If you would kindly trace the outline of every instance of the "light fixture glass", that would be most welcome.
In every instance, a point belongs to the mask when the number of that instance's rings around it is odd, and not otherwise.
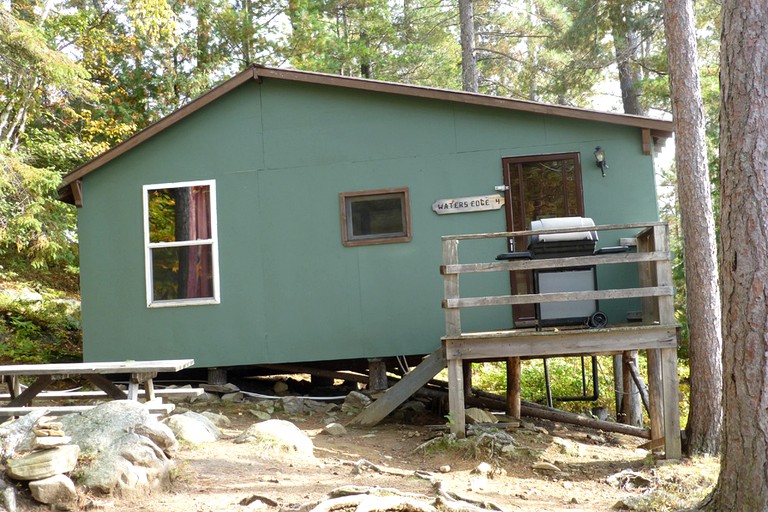
[[[602,177],[606,177],[605,170],[608,166],[605,157],[605,152],[599,145],[595,149],[594,154],[596,162],[597,167],[601,168]]]

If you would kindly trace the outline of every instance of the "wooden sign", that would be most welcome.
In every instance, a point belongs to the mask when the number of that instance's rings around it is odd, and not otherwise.
[[[491,210],[497,210],[505,204],[505,198],[497,194],[492,195],[476,196],[448,199],[441,199],[436,201],[432,206],[433,211],[438,214],[447,214],[473,212]]]

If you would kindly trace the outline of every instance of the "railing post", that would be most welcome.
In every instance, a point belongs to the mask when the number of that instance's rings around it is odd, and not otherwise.
[[[449,385],[449,399],[450,429],[453,434],[460,438],[465,437],[464,394],[464,383],[462,367],[462,359],[452,359],[447,361]],[[461,335],[461,327],[460,308],[448,308],[444,302],[445,316],[445,331],[447,337],[457,337]],[[442,242],[442,252],[443,266],[458,264],[458,240],[445,238]],[[443,271],[444,285],[444,299],[459,299],[459,275],[455,273],[450,273]]]
[[[446,336],[451,337],[459,336],[461,332],[460,308],[448,308],[444,303],[445,315],[445,328]],[[454,239],[444,239],[442,242],[442,256],[444,268],[450,265],[458,264],[458,247],[459,241]],[[459,291],[459,274],[443,272],[444,288],[444,300],[460,298]]]
[[[651,408],[655,411],[651,416],[651,438],[658,439],[663,431],[665,456],[669,459],[679,459],[682,454],[680,439],[680,410],[678,400],[677,349],[672,348],[648,350],[648,374],[649,386],[652,386],[651,394]],[[662,325],[671,325],[675,323],[675,310],[674,297],[668,295],[655,298],[653,310],[654,319]],[[654,262],[650,269],[650,278],[656,286],[672,286],[672,262],[668,260]],[[661,226],[654,226],[652,239],[649,241],[655,251],[669,252],[669,228],[666,224]]]

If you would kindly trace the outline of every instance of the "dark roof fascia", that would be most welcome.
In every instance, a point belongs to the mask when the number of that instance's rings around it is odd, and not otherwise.
[[[260,81],[264,78],[271,78],[392,94],[446,101],[511,110],[635,127],[650,131],[655,139],[667,139],[673,135],[673,122],[640,116],[591,110],[494,96],[413,85],[303,71],[279,69],[253,65],[165,117],[150,125],[114,147],[91,160],[65,176],[59,188],[59,199],[70,203],[74,202],[71,186],[83,177],[193,113],[250,80]]]

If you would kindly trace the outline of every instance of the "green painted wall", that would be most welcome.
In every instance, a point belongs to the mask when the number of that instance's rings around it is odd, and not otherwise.
[[[504,210],[436,216],[430,206],[438,199],[494,193],[494,186],[502,183],[502,157],[563,152],[581,152],[585,211],[597,224],[657,221],[652,159],[641,154],[640,129],[311,84],[265,79],[262,84],[248,82],[85,177],[83,182],[84,204],[79,213],[85,359],[90,361],[192,357],[202,367],[337,359],[427,353],[438,347],[443,327],[440,235],[506,231]],[[217,185],[221,304],[153,309],[146,308],[141,200],[142,185],[213,178]],[[414,239],[409,243],[344,248],[341,242],[339,192],[409,186]],[[463,323],[467,331],[511,327],[510,308],[464,311]],[[509,292],[507,277],[500,273],[462,278],[462,291],[470,295],[504,294]],[[502,239],[491,242],[461,242],[462,261],[486,261],[505,251]],[[636,278],[627,268],[601,272],[599,280],[627,286]],[[593,164],[592,152],[597,144],[606,148],[610,167],[606,179]],[[632,304],[602,305],[611,318],[623,320],[626,310],[640,307]],[[600,243],[616,246],[619,237],[614,234]]]

